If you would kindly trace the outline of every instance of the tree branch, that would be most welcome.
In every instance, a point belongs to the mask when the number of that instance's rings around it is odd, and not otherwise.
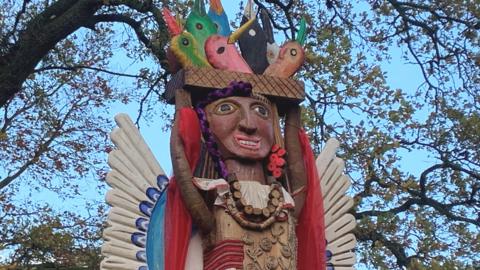
[[[88,66],[83,65],[67,66],[60,66],[48,65],[50,66],[45,66],[34,70],[35,73],[38,73],[50,70],[57,70],[76,71],[82,69],[92,70],[94,71],[101,72],[117,76],[127,77],[134,78],[144,78],[143,76],[123,73],[111,71],[105,69]]]
[[[9,99],[13,97],[21,88],[26,79],[33,71],[35,67],[50,50],[54,48],[57,43],[84,25],[89,19],[102,5],[102,1],[98,0],[60,0],[55,2],[29,22],[16,43],[6,54],[2,55],[0,62],[0,107],[3,107]]]
[[[354,232],[356,237],[358,241],[371,241],[374,243],[378,241],[392,253],[396,257],[397,261],[397,265],[403,269],[403,267],[407,267],[410,263],[413,257],[408,257],[404,246],[396,242],[388,240],[383,234],[378,232],[372,228],[366,229],[368,228],[357,227]]]
[[[141,26],[141,23],[129,17],[128,15],[124,14],[104,14],[100,15],[96,15],[91,17],[87,24],[92,26],[92,27],[96,24],[100,22],[117,22],[124,23],[130,26],[135,32],[138,38],[147,48],[151,48],[151,42],[144,33]]]

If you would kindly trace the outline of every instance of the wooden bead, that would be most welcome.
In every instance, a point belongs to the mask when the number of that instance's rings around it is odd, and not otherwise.
[[[253,208],[253,214],[257,216],[258,216],[262,214],[262,209],[258,208]]]
[[[235,191],[234,190],[233,195],[234,200],[240,200],[242,197],[242,195],[240,191]]]
[[[279,190],[275,189],[271,191],[269,195],[270,198],[277,198],[277,199],[281,197],[281,194]]]
[[[233,183],[232,181],[231,187],[232,187],[234,191],[240,191],[241,189],[241,185],[239,181],[234,181]]]
[[[242,210],[247,204],[244,198],[241,198],[235,202],[238,209]]]
[[[268,207],[262,209],[262,213],[265,218],[268,218],[269,217],[271,213]]]
[[[279,200],[276,198],[272,198],[271,200],[271,204],[276,207],[279,205]]]
[[[253,212],[253,206],[249,205],[247,205],[244,207],[244,211],[247,215],[251,215]]]

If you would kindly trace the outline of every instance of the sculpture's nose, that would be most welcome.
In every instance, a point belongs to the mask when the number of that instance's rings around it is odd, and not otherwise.
[[[242,119],[239,121],[238,126],[239,130],[245,133],[250,135],[256,132],[257,128],[257,127],[253,118],[253,115],[249,112],[248,111],[242,113]]]

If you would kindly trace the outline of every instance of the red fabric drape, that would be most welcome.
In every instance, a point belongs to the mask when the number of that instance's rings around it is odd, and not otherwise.
[[[305,204],[299,219],[297,227],[298,249],[298,261],[297,265],[299,270],[321,269],[325,269],[325,229],[323,213],[323,200],[320,188],[319,178],[317,174],[313,153],[310,146],[308,137],[302,129],[299,133],[299,139],[302,147],[305,166],[307,173],[307,191]],[[167,214],[165,229],[165,270],[184,270],[186,257],[191,231],[191,218],[182,200],[174,178],[172,179],[168,189]],[[200,148],[200,131],[199,122],[195,111],[189,108],[184,108],[179,111],[179,135],[184,145],[186,157],[193,171],[199,158]]]
[[[165,227],[165,270],[184,270],[185,266],[185,259],[187,254],[192,224],[191,217],[186,208],[180,194],[175,178],[173,177],[170,182],[168,189],[166,210]],[[178,113],[178,134],[183,143],[186,157],[189,164],[193,171],[199,158],[201,137],[199,122],[196,112],[190,108],[181,108]]]
[[[307,175],[307,190],[305,203],[302,211],[300,215],[296,230],[298,242],[298,259],[297,266],[298,270],[324,270],[326,267],[326,257],[325,252],[326,246],[323,201],[319,179],[312,150],[310,146],[309,138],[303,129],[299,131],[299,138],[302,149],[304,162]]]

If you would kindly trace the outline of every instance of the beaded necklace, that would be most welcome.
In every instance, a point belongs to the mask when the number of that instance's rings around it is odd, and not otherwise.
[[[285,210],[283,209],[284,201],[283,193],[279,182],[273,181],[270,185],[269,199],[266,207],[262,208],[255,208],[246,202],[241,193],[241,184],[234,173],[227,174],[227,181],[231,190],[223,195],[229,213],[234,219],[237,222],[243,227],[255,230],[263,230],[267,228],[277,221],[285,221],[288,216]]]

